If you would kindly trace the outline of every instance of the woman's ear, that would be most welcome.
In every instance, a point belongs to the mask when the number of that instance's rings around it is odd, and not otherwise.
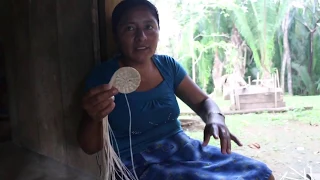
[[[115,41],[115,52],[117,55],[121,55],[122,54],[121,51],[121,47],[119,43],[117,42],[119,41]]]
[[[120,49],[120,45],[118,36],[115,34],[113,36],[114,45],[115,45],[117,51],[121,50]]]

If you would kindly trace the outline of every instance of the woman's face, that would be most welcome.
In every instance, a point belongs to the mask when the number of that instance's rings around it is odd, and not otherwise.
[[[135,61],[141,63],[145,61],[150,59],[154,54],[156,50],[159,37],[159,29],[158,24],[156,18],[152,15],[147,7],[143,6],[139,6],[132,9],[125,13],[121,19],[117,28],[117,41],[119,45],[124,56],[130,60]]]

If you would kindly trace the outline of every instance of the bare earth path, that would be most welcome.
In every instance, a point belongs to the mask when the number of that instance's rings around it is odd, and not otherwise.
[[[240,126],[239,123],[229,123],[231,131],[234,132],[244,145],[243,147],[238,147],[233,143],[233,151],[259,160],[266,162],[273,171],[277,180],[284,176],[296,179],[303,179],[300,175],[304,175],[304,169],[308,174],[311,170],[307,167],[312,167],[312,173],[320,173],[320,125],[291,120],[284,120],[279,123],[279,121],[265,121],[264,123],[258,122],[243,121]],[[188,134],[193,137],[202,140],[203,123],[199,120],[193,121],[192,125],[184,127]],[[258,149],[249,147],[249,145],[257,142],[261,147]],[[220,146],[217,141],[212,144]],[[182,121],[185,126],[186,121]]]

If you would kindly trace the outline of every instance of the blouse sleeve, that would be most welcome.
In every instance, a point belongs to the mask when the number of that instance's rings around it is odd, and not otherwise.
[[[169,62],[171,69],[172,67],[173,77],[173,85],[175,91],[179,85],[184,78],[187,74],[186,70],[183,67],[180,63],[173,58],[171,57],[167,57],[169,58]]]

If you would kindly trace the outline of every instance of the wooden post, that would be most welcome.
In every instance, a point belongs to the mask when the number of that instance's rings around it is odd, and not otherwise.
[[[278,101],[277,94],[277,83],[276,79],[277,79],[275,74],[272,74],[273,81],[274,91],[275,95],[274,93],[275,104],[275,108],[277,108],[277,99]]]
[[[241,110],[240,99],[238,92],[238,89],[234,89],[234,92],[236,104],[238,110]]]
[[[112,31],[112,26],[111,22],[112,12],[114,8],[118,3],[122,1],[123,0],[105,0],[105,7],[106,31],[107,31],[106,33],[107,43],[106,41],[107,46],[107,50],[106,48],[107,53],[107,57],[110,58],[116,53],[117,53],[117,46],[115,42],[114,41],[114,37]]]
[[[97,28],[96,2],[84,0],[75,1],[69,0],[36,0],[30,1],[12,0],[12,18],[8,19],[11,29],[3,29],[8,27],[4,26],[0,32],[11,32],[6,37],[4,43],[6,55],[7,72],[10,95],[10,117],[12,122],[14,143],[28,149],[79,169],[83,172],[89,172],[97,175],[98,167],[94,156],[86,155],[80,148],[77,141],[78,124],[82,116],[81,99],[83,92],[85,78],[99,58],[99,52]],[[115,1],[110,1],[114,7]]]
[[[277,83],[277,87],[281,87],[280,86],[279,73],[277,68],[276,70],[276,75]]]
[[[83,92],[85,78],[99,59],[100,50],[99,45],[100,36],[98,14],[97,10],[100,3],[95,0],[90,1],[84,0],[75,1],[69,0],[35,0],[31,1],[15,0],[11,1],[7,0],[12,9],[8,16],[0,16],[8,18],[0,32],[1,37],[4,37],[8,81],[8,88],[10,92],[10,114],[13,130],[13,143],[79,169],[84,172],[89,172],[97,175],[99,170],[94,155],[90,156],[84,153],[80,148],[77,141],[77,135],[78,125],[82,115],[81,100]],[[113,55],[115,47],[112,36],[111,23],[111,14],[115,5],[122,0],[101,0],[106,3],[102,13],[107,16],[107,32],[103,32],[107,37],[107,48],[100,51],[107,50],[109,57]],[[0,7],[1,13],[7,12]]]

